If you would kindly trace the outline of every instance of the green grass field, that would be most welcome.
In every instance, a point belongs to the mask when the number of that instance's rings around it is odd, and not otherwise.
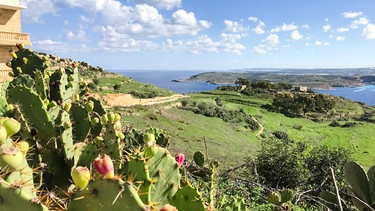
[[[151,106],[136,106],[131,108],[121,109],[126,115],[123,119],[126,123],[142,130],[150,126],[157,127],[166,131],[171,137],[171,150],[174,152],[185,152],[190,159],[192,155],[196,150],[200,150],[204,153],[207,148],[209,158],[220,161],[226,168],[240,164],[245,157],[254,156],[259,148],[263,138],[256,136],[258,131],[252,131],[243,127],[243,124],[237,123],[229,123],[225,122],[219,118],[208,117],[188,111],[176,108],[165,109],[167,104]],[[343,147],[353,152],[352,157],[364,166],[369,167],[375,164],[375,125],[370,123],[360,122],[355,126],[350,128],[334,127],[328,126],[332,121],[320,122],[315,122],[311,120],[302,118],[291,118],[279,113],[270,112],[260,106],[271,102],[271,99],[265,95],[250,97],[232,92],[226,92],[214,91],[210,94],[190,94],[190,101],[213,103],[215,98],[220,98],[223,103],[223,108],[234,110],[242,109],[247,113],[256,118],[264,127],[263,135],[270,136],[273,131],[282,131],[287,133],[292,140],[299,141],[306,141],[315,146],[322,144],[332,147]],[[352,116],[348,116],[348,121],[353,122],[357,122],[349,119],[363,112],[362,106],[351,102],[343,101],[339,104],[337,112],[351,113]],[[341,124],[346,123],[343,120]]]

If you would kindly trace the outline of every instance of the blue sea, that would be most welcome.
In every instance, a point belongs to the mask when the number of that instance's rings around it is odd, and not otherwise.
[[[159,87],[171,90],[177,93],[183,94],[213,90],[217,87],[222,85],[211,84],[206,82],[172,82],[172,80],[177,80],[190,78],[188,77],[205,72],[203,71],[159,71],[161,70],[155,71],[145,71],[141,70],[139,71],[128,71],[116,72],[122,74],[133,79],[141,82],[155,85]]]
[[[368,105],[375,106],[375,85],[365,85],[367,86],[357,87],[335,87],[334,89],[328,90],[315,90],[316,92],[321,93],[328,94],[341,97],[355,101],[361,102],[366,104]]]
[[[128,71],[116,72],[118,73],[134,79],[141,82],[151,84],[174,91],[174,92],[184,94],[196,92],[208,91],[216,89],[216,87],[221,86],[221,85],[210,84],[206,82],[172,82],[172,80],[186,79],[196,74],[202,73],[205,71],[159,71],[161,70],[153,71],[148,71],[141,70],[137,71]],[[326,90],[315,90],[316,92],[321,93],[328,94],[341,97],[352,100],[364,103],[368,105],[375,106],[375,85],[369,85],[361,87],[335,87],[334,89]]]

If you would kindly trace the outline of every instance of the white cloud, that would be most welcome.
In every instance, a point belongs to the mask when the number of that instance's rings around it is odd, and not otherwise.
[[[33,49],[37,51],[42,51],[48,53],[48,52],[59,53],[65,53],[70,51],[71,50],[71,46],[69,46],[65,43],[60,42],[58,41],[54,41],[50,39],[47,39],[43,40],[37,40],[32,42],[33,46]]]
[[[154,50],[158,48],[157,44],[151,41],[147,40],[124,39],[118,39],[114,38],[114,39],[100,41],[99,44],[100,48],[107,51],[118,52],[132,52],[144,50]]]
[[[361,12],[345,12],[341,14],[345,17],[343,18],[355,18],[363,15],[363,13]]]
[[[309,25],[307,24],[305,24],[300,27],[304,29],[309,29]]]
[[[298,30],[293,30],[290,35],[289,38],[289,39],[293,41],[300,40],[304,37],[300,34]]]
[[[268,37],[263,41],[270,45],[275,46],[279,44],[280,44],[279,38],[277,34],[269,34],[271,35],[266,36]]]
[[[160,46],[160,49],[164,51],[187,52],[195,54],[198,54],[206,52],[214,53],[221,52],[230,52],[240,54],[242,50],[246,49],[246,47],[236,41],[241,38],[241,35],[235,34],[230,34],[222,33],[220,36],[221,40],[215,42],[211,38],[206,35],[199,36],[194,39],[180,40],[174,41],[169,38]]]
[[[346,37],[344,36],[338,36],[334,39],[336,39],[336,41],[342,41],[346,39]]]
[[[323,31],[326,32],[327,32],[331,29],[331,25],[327,24],[329,25],[324,25],[323,27]]]
[[[132,2],[136,4],[148,4],[148,5],[157,7],[157,8],[170,10],[176,7],[181,7],[181,4],[182,0],[129,0]]]
[[[76,33],[74,33],[71,31],[67,32],[66,37],[67,41],[68,40],[80,41],[87,40],[86,33],[84,30],[80,30]]]
[[[266,32],[260,27],[262,26],[257,25],[259,26],[257,26],[251,30],[256,34],[263,34]]]
[[[362,36],[366,39],[375,39],[375,25],[370,23],[369,24],[368,23],[364,29],[363,28]]]
[[[366,18],[362,18],[364,17],[360,18],[356,20],[352,21],[351,26],[351,28],[357,29],[360,25],[365,25],[369,23],[369,20]]]
[[[262,44],[257,45],[259,46],[254,46],[254,49],[256,53],[261,54],[267,54],[266,46]]]
[[[248,20],[252,22],[257,22],[258,20],[258,18],[256,17],[249,17]]]
[[[229,20],[225,20],[224,23],[226,27],[225,31],[230,31],[228,32],[235,33],[242,32],[247,30],[248,29],[241,24],[241,23],[234,21]]]
[[[331,44],[328,42],[316,41],[313,43],[307,42],[306,41],[305,46],[314,46],[312,45],[319,46],[328,46]]]
[[[178,7],[182,0],[148,0],[148,4],[136,4],[134,7],[124,4],[118,0],[87,0],[83,1],[79,0],[22,0],[29,8],[24,11],[29,11],[24,18],[28,19],[31,21],[37,21],[41,22],[42,15],[48,13],[58,14],[59,11],[67,7],[74,7],[79,8],[86,12],[87,16],[81,15],[84,19],[81,18],[78,23],[87,28],[95,30],[102,33],[103,37],[116,35],[123,38],[156,37],[179,35],[196,35],[201,29],[210,27],[210,23],[205,20],[198,20],[193,13],[181,9],[172,13],[170,17],[166,17],[161,14],[156,7],[150,5],[157,5],[161,8]],[[144,1],[133,0],[138,3],[140,3]]]
[[[365,25],[370,22],[369,21],[367,18],[359,18],[358,20],[354,20],[353,22],[354,24]]]
[[[337,32],[341,33],[346,32],[350,30],[349,28],[348,28],[341,27],[337,29]]]
[[[275,32],[286,31],[291,31],[299,28],[298,27],[298,26],[293,23],[289,24],[282,23],[284,24],[280,27],[278,27],[271,29],[272,34],[273,33]]]
[[[211,27],[212,24],[210,24],[212,23],[206,20],[200,20],[199,22],[202,27],[207,29]]]
[[[26,23],[31,23],[35,22],[38,23],[42,23],[41,17],[46,14],[50,13],[55,14],[58,10],[52,0],[20,0],[20,4],[23,5],[27,6],[27,9],[21,11],[22,15],[22,21]]]

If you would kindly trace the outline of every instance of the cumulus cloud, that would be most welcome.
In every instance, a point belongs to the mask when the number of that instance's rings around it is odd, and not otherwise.
[[[124,39],[110,39],[108,40],[103,40],[99,42],[99,44],[100,48],[107,51],[118,52],[132,52],[144,50],[154,50],[158,48],[157,44],[151,41],[147,40]]]
[[[345,17],[343,18],[355,18],[363,15],[363,13],[361,12],[345,12],[341,14]]]
[[[257,45],[259,46],[254,46],[254,49],[256,53],[261,54],[267,54],[266,46],[262,44]]]
[[[323,27],[323,31],[326,32],[327,32],[331,29],[331,25],[327,24],[329,25],[324,25]]]
[[[182,2],[179,0],[147,0],[148,4],[136,4],[135,6],[125,5],[117,0],[88,0],[84,1],[78,0],[22,0],[29,8],[25,11],[29,12],[28,16],[33,16],[35,21],[40,20],[41,15],[48,13],[56,13],[66,7],[76,7],[81,9],[87,13],[91,25],[87,26],[100,32],[105,36],[120,35],[127,38],[140,36],[145,37],[154,37],[180,35],[194,35],[204,28],[210,28],[210,23],[205,20],[198,20],[193,12],[188,12],[184,10],[180,9],[172,13],[170,17],[163,16],[154,5],[170,5],[176,8]],[[87,21],[80,20],[82,25],[88,25]],[[140,3],[144,1],[134,0],[135,3]]]
[[[367,25],[369,22],[370,21],[366,18],[362,18],[364,17],[360,18],[356,20],[352,21],[351,26],[351,28],[356,29],[360,27],[362,25]]]
[[[65,53],[69,52],[70,48],[68,45],[59,41],[54,41],[50,39],[46,39],[44,40],[37,40],[32,42],[33,44],[33,49],[37,51],[49,52],[58,53]]]
[[[265,32],[264,28],[263,30],[262,27],[258,25],[259,26],[257,26],[251,30],[256,34],[264,34]]]
[[[375,25],[370,23],[369,24],[368,23],[364,29],[363,28],[362,36],[366,39],[375,39]]]
[[[346,39],[346,37],[344,36],[338,36],[334,39],[336,39],[336,41],[342,41]]]
[[[305,43],[305,46],[328,46],[331,44],[329,42],[317,41],[316,41],[312,43],[308,42]]]
[[[225,27],[226,25],[225,31],[228,31],[232,33],[235,33],[247,31],[247,28],[245,27],[240,23],[236,21],[226,20],[224,20]]]
[[[130,2],[132,2],[136,4],[147,4],[161,9],[165,9],[170,10],[176,7],[181,7],[181,4],[182,0],[130,0]]]
[[[341,33],[349,31],[349,28],[339,27],[341,28],[339,28],[336,30],[337,32]]]
[[[300,40],[304,37],[300,34],[298,30],[293,30],[290,35],[289,38],[289,39],[293,41]]]
[[[230,52],[238,54],[241,54],[241,51],[247,49],[241,44],[237,42],[242,36],[238,34],[232,34],[222,33],[220,36],[222,40],[216,41],[212,40],[211,38],[206,35],[202,35],[197,37],[193,39],[181,40],[173,41],[172,39],[168,38],[160,47],[162,50],[169,51],[188,52],[194,54],[198,54],[206,52],[212,53],[223,52]]]
[[[299,28],[298,27],[298,26],[293,23],[289,24],[283,23],[283,25],[282,26],[271,29],[272,34],[273,33],[283,31],[291,31]]]
[[[41,23],[43,22],[41,18],[43,15],[51,13],[54,14],[56,13],[58,9],[56,8],[55,3],[51,0],[20,0],[20,4],[23,5],[27,6],[27,9],[21,11],[22,13],[22,21],[26,23],[31,23],[35,22],[37,23]]]
[[[257,22],[258,20],[258,18],[256,17],[249,17],[248,20],[252,22]]]
[[[86,32],[83,30],[77,30],[79,31],[75,33],[71,31],[67,32],[66,37],[67,40],[80,41],[87,40],[88,38],[86,36]]]
[[[279,37],[277,34],[271,34],[269,35],[268,35],[266,39],[265,38],[264,42],[270,45],[275,46],[279,44],[280,44]]]

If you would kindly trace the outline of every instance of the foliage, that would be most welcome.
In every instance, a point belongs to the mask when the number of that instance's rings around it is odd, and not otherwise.
[[[272,109],[279,111],[289,116],[305,116],[309,112],[326,113],[334,108],[336,102],[330,96],[322,94],[317,94],[295,93],[280,93],[282,94],[277,94],[273,100],[272,105]]]
[[[333,184],[330,175],[330,168],[335,168],[336,180],[341,190],[345,188],[344,174],[343,168],[346,162],[350,161],[350,153],[342,148],[329,148],[326,146],[320,146],[312,147],[308,144],[304,142],[295,142],[289,139],[285,133],[278,131],[274,133],[277,139],[265,140],[260,151],[256,158],[257,171],[260,177],[264,179],[265,184],[269,187],[279,189],[285,188],[300,189],[308,191],[310,196],[318,196],[321,191],[326,190],[333,190]]]

